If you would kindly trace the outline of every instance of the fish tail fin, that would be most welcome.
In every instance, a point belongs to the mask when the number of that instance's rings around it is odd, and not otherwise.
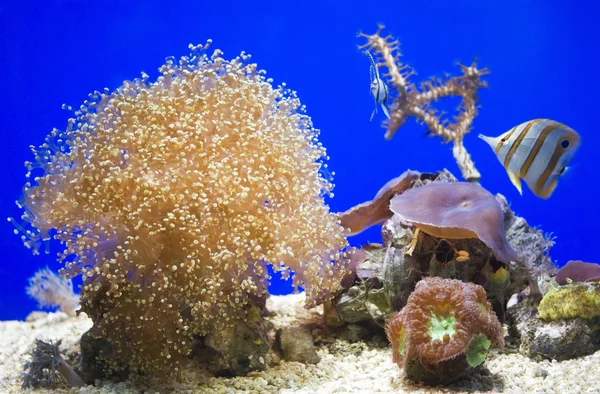
[[[391,119],[389,112],[389,110],[386,104],[384,103],[381,104],[382,108],[382,109],[384,113],[388,119]]]

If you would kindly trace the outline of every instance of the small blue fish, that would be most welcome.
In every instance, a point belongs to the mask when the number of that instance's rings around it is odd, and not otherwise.
[[[482,135],[478,136],[489,144],[494,151],[498,159],[505,168],[511,181],[522,195],[521,179],[525,180],[528,186],[535,195],[543,199],[549,198],[557,187],[558,179],[567,171],[567,165],[580,144],[580,137],[575,131],[563,124],[549,119],[534,119],[514,127],[510,130],[497,137],[491,137]]]
[[[371,81],[370,86],[371,92],[375,100],[375,107],[371,115],[370,120],[372,120],[374,116],[377,111],[377,104],[381,105],[384,113],[388,119],[390,118],[389,111],[386,105],[387,100],[389,95],[388,88],[384,81],[380,77],[378,69],[372,56],[368,51],[364,51],[367,56],[369,57],[371,65],[370,66],[370,77]]]

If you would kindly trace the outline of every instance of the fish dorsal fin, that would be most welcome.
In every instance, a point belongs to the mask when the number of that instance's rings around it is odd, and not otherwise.
[[[511,182],[517,189],[522,196],[522,187],[520,179],[517,173],[507,170],[508,175]]]
[[[369,51],[365,50],[364,53],[366,54],[370,61],[371,83],[375,80],[379,79],[379,74],[374,60],[372,56]]]

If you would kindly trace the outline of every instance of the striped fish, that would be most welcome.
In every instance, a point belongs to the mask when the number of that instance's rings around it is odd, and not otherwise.
[[[580,144],[580,137],[575,131],[561,123],[547,119],[536,119],[521,124],[495,138],[482,135],[478,136],[489,144],[507,171],[509,178],[518,191],[522,194],[521,179],[524,179],[531,191],[537,196],[544,199],[550,198],[555,189],[559,178],[567,170],[566,166]]]
[[[370,86],[371,92],[375,100],[375,108],[371,115],[370,120],[372,120],[374,116],[377,111],[377,105],[380,104],[384,113],[388,119],[390,118],[389,111],[386,105],[388,99],[389,93],[388,88],[384,81],[380,77],[378,69],[372,56],[369,52],[365,50],[365,54],[369,57],[370,61],[370,74],[371,82]]]

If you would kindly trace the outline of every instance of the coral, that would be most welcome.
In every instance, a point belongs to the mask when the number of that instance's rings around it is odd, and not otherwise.
[[[511,294],[522,290],[528,284],[530,287],[530,295],[539,299],[542,295],[538,282],[543,281],[554,273],[556,269],[550,257],[550,250],[554,244],[553,238],[535,227],[530,226],[524,218],[515,215],[504,196],[497,194],[496,199],[500,205],[504,214],[504,224],[506,231],[506,237],[513,248],[517,251],[518,259],[510,262],[509,267],[511,274],[511,282],[507,291]]]
[[[62,278],[47,267],[37,271],[34,276],[29,279],[29,284],[26,290],[28,295],[37,300],[40,307],[58,307],[60,311],[64,312],[70,316],[76,316],[76,311],[79,305],[80,300],[78,295],[74,293],[71,279]]]
[[[25,362],[25,368],[27,371],[23,377],[22,388],[55,388],[66,385],[72,387],[80,387],[84,385],[83,381],[68,363],[64,361],[60,353],[59,347],[61,342],[60,340],[55,343],[36,339],[35,344],[35,348],[30,352],[31,360]]]
[[[414,225],[421,231],[440,239],[461,239],[478,238],[491,248],[497,260],[507,263],[518,258],[517,254],[512,248],[506,239],[504,225],[504,216],[500,206],[493,195],[478,185],[463,182],[447,183],[434,182],[424,186],[408,190],[392,199],[390,203],[390,209],[402,219]]]
[[[588,283],[574,283],[552,288],[546,293],[540,302],[538,312],[541,319],[548,320],[552,320],[567,319],[579,317],[589,319],[600,316],[600,283],[592,282]]]
[[[126,82],[114,91],[95,92],[76,112],[65,131],[53,130],[39,149],[32,148],[36,163],[28,163],[29,175],[39,167],[42,173],[24,187],[23,219],[30,224],[23,237],[25,245],[37,251],[42,241],[53,237],[65,245],[60,257],[67,277],[83,275],[81,308],[94,321],[93,335],[111,341],[110,367],[116,369],[129,367],[131,371],[178,371],[181,360],[190,353],[192,338],[234,326],[266,292],[268,264],[288,278],[293,269],[293,286],[305,288],[308,308],[334,296],[346,271],[342,263],[347,242],[338,216],[330,211],[323,198],[331,194],[332,180],[324,178],[326,151],[317,140],[318,134],[293,91],[273,85],[244,54],[232,60],[225,60],[217,49],[208,57],[205,47],[191,47],[192,55],[177,62],[170,57],[160,69],[161,76],[153,83],[148,76]]]
[[[565,285],[570,281],[575,282],[600,281],[600,265],[598,264],[579,261],[570,261],[556,272],[555,280],[560,285]]]
[[[510,336],[518,340],[519,352],[524,356],[536,361],[549,360],[567,360],[585,356],[600,350],[600,317],[586,319],[577,317],[565,320],[545,321],[539,318],[536,300],[530,297],[520,297],[520,301],[509,306],[507,310],[507,318]]]
[[[502,328],[487,299],[485,291],[481,286],[456,280],[432,277],[421,280],[416,286],[405,307],[388,321],[386,332],[392,345],[393,359],[405,371],[410,379],[419,380],[429,384],[444,384],[460,378],[474,368],[483,363],[491,346],[503,348],[504,344]]]
[[[384,76],[397,93],[391,108],[391,119],[386,123],[387,129],[385,138],[390,140],[409,117],[415,117],[428,128],[430,134],[441,137],[443,141],[453,143],[452,152],[464,179],[471,182],[479,182],[480,175],[464,145],[464,137],[470,131],[474,118],[478,115],[477,96],[479,89],[487,87],[487,83],[480,78],[489,73],[489,69],[478,69],[475,62],[470,66],[459,65],[464,75],[457,77],[448,77],[444,80],[436,78],[423,82],[418,89],[409,79],[415,72],[400,61],[401,53],[399,48],[400,44],[398,40],[394,40],[391,36],[381,37],[383,25],[379,25],[378,31],[374,35],[359,34],[368,42],[358,48],[365,48],[374,53],[379,61],[378,65],[387,67],[388,71]],[[433,108],[433,104],[442,98],[456,96],[461,97],[461,103],[458,109],[459,114],[454,118],[454,122],[445,119]]]
[[[408,170],[398,177],[387,182],[378,192],[373,200],[359,204],[340,214],[340,218],[342,226],[347,229],[347,235],[355,235],[374,225],[382,223],[393,216],[393,212],[390,211],[389,206],[390,199],[396,194],[400,194],[411,187],[412,182],[416,180],[421,175],[417,172]]]
[[[508,248],[516,249],[518,257],[507,264],[497,259],[487,245],[477,238],[453,239],[453,230],[441,238],[422,232],[400,215],[395,215],[382,224],[383,253],[378,256],[372,255],[368,263],[380,266],[379,272],[373,272],[373,283],[383,282],[383,291],[392,311],[399,311],[404,307],[417,282],[424,277],[436,276],[476,283],[484,287],[493,308],[500,321],[504,321],[507,302],[512,294],[523,291],[527,284],[531,285],[534,294],[543,292],[547,281],[554,269],[548,253],[554,241],[538,229],[533,228],[522,218],[515,215],[502,195],[496,194],[495,199],[497,204],[491,201],[489,205],[494,211],[493,229],[500,230],[503,221]],[[352,319],[374,319],[365,308],[364,288],[355,286],[350,297],[347,290],[336,297],[336,303],[344,309],[344,317]],[[427,187],[431,184],[454,184],[458,181],[450,172],[445,170],[434,173],[420,173],[417,179],[409,183],[409,189],[393,198],[402,199],[417,191],[412,189]],[[363,270],[363,277],[355,285],[368,281],[371,277],[363,267],[364,258],[356,262],[355,271]],[[407,215],[423,215],[410,204],[406,204]],[[433,199],[431,212],[440,212],[440,207]],[[474,215],[467,222],[475,223],[480,219]],[[496,236],[501,237],[502,231],[498,231]],[[499,215],[497,203],[502,211]],[[474,198],[469,194],[466,200]],[[414,205],[423,203],[420,199]],[[344,305],[339,303],[343,297]],[[484,200],[490,200],[488,194]]]

